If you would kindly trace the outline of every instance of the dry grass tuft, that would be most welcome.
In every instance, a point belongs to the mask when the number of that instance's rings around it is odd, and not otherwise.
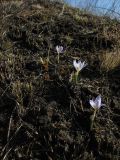
[[[103,69],[107,71],[107,72],[114,69],[120,65],[120,52],[111,52],[113,53],[109,52],[107,52],[101,55],[100,56],[101,65],[101,69]]]

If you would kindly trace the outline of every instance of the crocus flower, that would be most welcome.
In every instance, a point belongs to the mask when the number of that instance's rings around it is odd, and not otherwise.
[[[78,73],[85,67],[87,66],[87,64],[84,60],[84,62],[78,61],[78,62],[75,60],[73,60],[73,64],[75,68]]]
[[[89,101],[90,105],[96,110],[100,109],[102,107],[100,106],[105,106],[105,104],[102,104],[101,101],[101,96],[99,94],[95,99],[94,101],[93,99]]]
[[[76,71],[75,76],[76,82],[77,84],[79,72],[85,67],[87,66],[87,64],[84,60],[84,62],[81,62],[79,59],[78,63],[76,60],[73,60],[73,66],[75,67]]]
[[[102,104],[101,101],[101,95],[98,95],[95,99],[94,101],[93,99],[89,101],[90,105],[94,108],[94,112],[92,116],[91,117],[91,124],[90,129],[92,130],[94,122],[96,115],[97,111],[102,107],[100,106],[105,106],[105,104]]]
[[[56,46],[56,50],[58,54],[58,64],[59,62],[59,54],[62,53],[63,53],[63,46]]]
[[[56,46],[56,50],[58,54],[63,52],[63,46]]]

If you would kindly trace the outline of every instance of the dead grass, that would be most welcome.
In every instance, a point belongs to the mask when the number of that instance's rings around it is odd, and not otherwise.
[[[119,39],[120,31],[119,23],[99,17],[91,15],[65,5],[65,9],[60,3],[50,3],[46,0],[36,0],[36,3],[30,4],[22,4],[23,8],[18,3],[13,5],[12,1],[10,6],[6,3],[0,12],[2,16],[0,22],[1,27],[0,32],[1,37],[0,52],[0,105],[1,109],[0,118],[0,124],[3,117],[0,133],[1,136],[0,141],[1,160],[18,158],[28,159],[67,159],[81,159],[85,160],[101,159],[114,159],[117,155],[119,131],[119,119],[115,116],[113,120],[111,113],[116,114],[115,107],[119,112],[119,104],[117,108],[118,99],[114,97],[120,93],[114,89],[119,87],[119,78],[118,82],[112,79],[114,88],[113,89],[106,79],[104,83],[102,77],[99,78],[99,61],[103,70],[110,71],[120,65],[120,53],[112,52],[116,50],[115,46],[120,46]],[[92,113],[89,104],[89,99],[96,96],[97,94],[101,94],[107,107],[103,107],[96,118],[93,132],[89,132],[90,120]],[[80,75],[79,82],[76,86],[71,80],[70,74],[74,72],[73,59],[79,59],[87,61],[88,65]],[[56,45],[62,45],[65,52],[60,55],[60,64],[57,63],[57,54],[55,48]],[[116,99],[114,106],[110,107],[111,99],[111,95],[113,95],[113,103]],[[97,53],[102,53],[99,58]],[[8,142],[6,145],[6,136]],[[8,131],[7,137],[5,132]],[[110,143],[114,141],[114,145]]]
[[[107,71],[107,72],[112,70],[119,66],[120,64],[120,52],[105,52],[107,53],[102,53],[104,54],[100,55],[101,67],[101,69],[103,69]]]

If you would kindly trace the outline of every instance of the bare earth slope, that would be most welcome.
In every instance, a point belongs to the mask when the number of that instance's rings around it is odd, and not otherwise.
[[[120,160],[120,82],[120,23],[116,20],[112,20],[108,17],[99,17],[70,7],[59,3],[40,0],[32,1],[2,1],[0,7],[0,154],[1,160]],[[91,117],[94,111],[88,101],[100,94],[102,97],[102,101],[105,105],[98,110],[92,130],[90,129],[91,121]],[[70,75],[76,73],[72,63],[74,59],[79,59],[88,63],[88,66],[81,71],[79,75],[79,79],[77,84],[70,79]],[[64,48],[64,53],[60,54],[60,62],[58,65],[57,54],[55,47],[61,44]]]

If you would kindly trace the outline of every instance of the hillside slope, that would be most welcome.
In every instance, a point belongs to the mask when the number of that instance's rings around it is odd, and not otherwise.
[[[112,20],[108,17],[99,17],[68,6],[60,3],[40,0],[32,0],[28,1],[2,1],[0,8],[0,136],[0,154],[1,160],[32,160],[94,160],[116,160],[120,159],[120,96],[120,54],[119,50],[120,46],[120,23],[116,19]],[[91,126],[94,110],[89,104],[89,100],[98,96],[99,94],[102,98],[102,102],[106,105],[102,107],[97,112],[92,129]],[[79,73],[77,84],[74,78],[76,72],[73,64],[73,60],[77,60],[86,61],[88,65]],[[57,45],[61,45],[64,49],[63,53],[60,53],[59,62],[56,48]]]

